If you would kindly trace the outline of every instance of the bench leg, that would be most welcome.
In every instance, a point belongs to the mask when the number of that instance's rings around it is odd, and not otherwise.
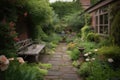
[[[46,48],[44,46],[44,55],[46,52]]]
[[[38,64],[39,60],[39,55],[36,55],[35,58],[35,60]]]

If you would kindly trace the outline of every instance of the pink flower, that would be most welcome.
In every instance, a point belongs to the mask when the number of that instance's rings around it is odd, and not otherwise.
[[[8,65],[6,64],[9,64],[9,60],[3,55],[1,55],[0,58],[0,63]]]
[[[0,58],[0,67],[1,71],[5,71],[8,67],[9,63],[9,60],[3,55],[1,55]]]
[[[24,59],[22,57],[18,57],[17,59],[20,64],[21,62],[21,64],[25,63]]]

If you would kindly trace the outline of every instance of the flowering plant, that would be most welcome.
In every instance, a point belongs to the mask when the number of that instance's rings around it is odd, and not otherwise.
[[[9,60],[3,55],[1,55],[0,58],[0,70],[3,71],[7,69],[9,64]]]
[[[14,58],[10,58],[8,59],[5,55],[1,55],[0,58],[0,70],[2,71],[4,71],[8,68],[10,61],[16,60]],[[17,57],[17,61],[22,64],[25,63],[25,62],[22,57]]]
[[[77,43],[70,42],[67,46],[68,49],[72,49],[75,48],[76,44]]]
[[[15,46],[14,45],[15,43],[14,38],[17,37],[17,34],[14,28],[15,24],[16,23],[12,22],[6,23],[8,22],[4,23],[6,24],[0,23],[0,37],[3,39],[0,39],[1,44],[0,45],[0,52],[1,56],[2,54],[6,55],[10,57],[14,55],[17,55],[15,54],[14,54],[16,50]]]

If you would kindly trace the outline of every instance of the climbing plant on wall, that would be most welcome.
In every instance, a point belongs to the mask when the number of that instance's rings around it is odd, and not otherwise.
[[[23,8],[25,4],[26,0],[11,0],[13,1],[9,0],[0,0],[0,54],[1,54],[5,55],[9,57],[15,55],[15,49],[14,44],[17,40],[18,42],[17,34],[15,30],[16,24],[18,18],[18,14],[22,14],[25,12],[20,10],[24,9]]]
[[[112,16],[111,20],[112,24],[111,25],[111,39],[114,45],[116,45],[120,46],[120,23],[119,25],[120,19],[120,10],[119,12],[120,6],[119,8],[120,3],[117,3],[111,6],[111,18]]]
[[[33,38],[36,39],[38,39],[39,38],[40,40],[40,37],[45,35],[44,31],[42,29],[45,27],[47,27],[45,26],[51,24],[52,15],[53,13],[52,9],[49,5],[49,2],[46,0],[29,0],[31,1],[27,1],[26,8],[28,12],[29,16],[27,17],[30,17],[31,21],[33,25],[33,26],[30,27],[32,28],[31,31],[33,35]]]

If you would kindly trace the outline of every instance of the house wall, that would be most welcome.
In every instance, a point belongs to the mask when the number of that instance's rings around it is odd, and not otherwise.
[[[84,9],[86,9],[90,7],[90,0],[80,0],[80,2]]]
[[[95,16],[94,18],[95,12],[91,12],[93,13],[90,13],[91,19],[91,27],[94,28],[95,28]]]
[[[92,8],[87,10],[88,13],[90,13],[91,19],[92,21],[91,21],[91,26],[92,26],[92,28],[94,28],[94,32],[96,32],[102,35],[104,34],[104,35],[109,35],[110,34],[110,27],[111,25],[110,24],[111,22],[110,22],[110,14],[109,11],[106,12],[103,12],[101,13],[102,9],[105,9],[106,6],[108,6],[108,9],[110,7],[111,4],[114,4],[115,2],[112,2],[112,0],[107,0],[102,2],[102,3],[96,5],[96,6],[92,7]],[[108,14],[108,24],[103,24],[104,26],[103,25],[104,29],[106,28],[106,26],[108,26],[108,30],[107,33],[101,33],[101,30],[102,28],[101,27],[100,19],[101,19],[100,16],[105,14]],[[98,19],[96,20],[96,16],[98,16]],[[98,21],[98,24],[96,24],[96,21]],[[104,22],[105,18],[103,19],[103,22]],[[99,11],[96,13],[96,11]],[[120,1],[117,1],[120,2]],[[111,2],[111,3],[110,3]],[[99,15],[99,16],[98,15]],[[104,30],[105,31],[105,30]]]

